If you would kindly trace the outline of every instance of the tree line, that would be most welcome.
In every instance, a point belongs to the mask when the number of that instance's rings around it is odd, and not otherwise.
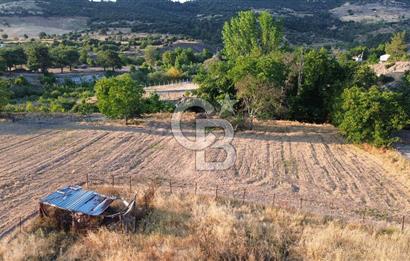
[[[94,60],[90,61],[91,58],[88,50],[66,45],[62,43],[51,46],[38,42],[28,44],[8,47],[0,49],[0,71],[10,71],[13,69],[21,69],[24,64],[29,71],[47,73],[50,68],[60,68],[62,73],[67,66],[72,71],[72,67],[81,64],[90,64],[103,67],[105,69],[110,68],[114,71],[115,69],[120,68],[126,64],[118,51],[102,47],[95,55]]]
[[[236,108],[239,114],[251,118],[284,119],[320,123],[330,122],[337,126],[350,142],[369,142],[377,146],[388,146],[395,141],[394,134],[409,123],[410,107],[408,96],[410,85],[405,80],[394,90],[386,89],[382,78],[377,77],[367,63],[360,63],[347,58],[344,54],[336,55],[325,49],[289,48],[283,41],[283,27],[280,21],[275,21],[268,12],[257,14],[251,11],[241,12],[230,21],[226,22],[222,34],[224,48],[219,56],[204,64],[195,78],[200,87],[196,94],[217,106],[228,96],[239,101]],[[408,59],[406,46],[403,42],[405,38],[400,32],[386,46],[394,60]]]

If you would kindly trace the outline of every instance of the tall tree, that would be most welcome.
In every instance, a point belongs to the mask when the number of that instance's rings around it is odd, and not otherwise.
[[[246,56],[255,53],[262,54],[267,54],[275,50],[279,49],[283,34],[282,32],[282,28],[278,23],[274,21],[272,15],[267,12],[263,12],[258,16],[252,11],[243,11],[229,21],[225,23],[222,34],[222,36],[224,43],[224,51],[229,60],[235,60],[241,56]]]
[[[391,43],[386,44],[385,48],[387,53],[391,55],[391,59],[395,61],[400,60],[404,60],[408,59],[407,47],[406,40],[406,32],[399,32],[394,34],[390,42]]]
[[[291,99],[291,115],[294,119],[303,121],[324,122],[329,120],[335,98],[340,95],[345,80],[344,71],[339,64],[324,48],[320,50],[309,50],[304,56],[303,68],[300,74],[301,76],[296,88],[294,95]]]

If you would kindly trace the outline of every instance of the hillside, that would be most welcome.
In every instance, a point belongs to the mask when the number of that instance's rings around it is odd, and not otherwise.
[[[52,16],[59,17],[76,16],[89,17],[89,25],[96,29],[109,26],[122,27],[132,27],[135,32],[153,32],[183,34],[215,44],[220,43],[220,33],[223,23],[239,11],[251,9],[258,11],[267,10],[284,23],[289,43],[300,44],[300,43],[330,45],[338,44],[342,45],[356,41],[368,42],[374,45],[388,38],[392,31],[404,28],[409,28],[410,21],[408,16],[409,4],[404,1],[389,2],[369,1],[374,3],[359,1],[350,1],[353,5],[346,5],[346,0],[320,1],[311,1],[259,0],[255,1],[243,0],[203,0],[188,2],[183,4],[164,0],[119,0],[115,3],[93,3],[86,0],[24,0],[18,1],[2,0],[0,6],[0,15],[11,16]],[[368,16],[377,18],[372,22],[368,22]]]

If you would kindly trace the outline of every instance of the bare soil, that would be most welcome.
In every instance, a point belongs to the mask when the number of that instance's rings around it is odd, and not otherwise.
[[[198,183],[198,193],[214,194],[218,186],[218,195],[242,199],[246,188],[246,201],[300,207],[306,211],[328,215],[356,218],[366,212],[369,218],[380,219],[408,214],[410,190],[406,182],[398,182],[397,176],[402,174],[387,167],[386,162],[353,145],[345,144],[335,128],[329,125],[313,125],[277,121],[258,123],[254,131],[238,132],[233,143],[237,152],[236,165],[227,171],[201,172],[195,170],[195,154],[178,144],[171,132],[168,118],[145,119],[133,126],[124,126],[118,123],[94,119],[84,119],[76,116],[46,117],[30,116],[14,122],[0,122],[0,234],[17,223],[20,217],[24,218],[36,211],[38,199],[62,186],[84,182],[87,173],[91,179],[102,178],[109,180],[113,174],[117,180],[133,178],[162,178],[173,182],[174,190],[194,191],[194,184]],[[224,159],[224,151],[208,151],[207,157],[211,159]],[[188,128],[185,132],[188,136],[194,132]]]
[[[386,1],[382,3],[376,3],[356,4],[346,3],[341,6],[331,10],[331,13],[336,16],[343,21],[364,22],[368,23],[387,22],[399,22],[410,18],[409,9],[404,2],[392,1]]]
[[[50,17],[28,16],[24,17],[12,16],[5,17],[0,17],[0,28],[2,32],[8,34],[9,39],[22,38],[25,34],[31,38],[37,38],[42,31],[50,35],[55,34],[63,34],[68,33],[72,31],[79,31],[85,29],[87,26],[87,17]]]

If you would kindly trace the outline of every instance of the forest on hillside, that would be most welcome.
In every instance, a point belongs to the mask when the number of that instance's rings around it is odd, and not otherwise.
[[[82,16],[90,18],[89,23],[92,29],[101,29],[109,26],[124,27],[130,27],[136,32],[146,32],[182,34],[217,45],[221,43],[220,32],[224,22],[228,20],[239,11],[252,9],[256,11],[267,10],[274,15],[276,19],[282,21],[286,29],[286,38],[290,44],[348,45],[358,40],[361,36],[366,35],[366,45],[375,46],[391,37],[390,32],[384,32],[373,34],[368,33],[384,28],[390,28],[394,31],[399,28],[410,28],[410,20],[404,20],[397,23],[391,23],[387,25],[383,23],[359,23],[342,21],[330,13],[331,10],[347,2],[346,0],[316,1],[297,0],[293,1],[279,0],[204,0],[188,2],[183,4],[166,0],[119,0],[115,2],[97,3],[86,0],[43,0],[36,3],[42,8],[44,16]],[[354,0],[350,3],[360,3],[379,2],[378,0],[366,1]],[[20,15],[25,15],[23,11]],[[405,2],[401,4],[409,4]]]

